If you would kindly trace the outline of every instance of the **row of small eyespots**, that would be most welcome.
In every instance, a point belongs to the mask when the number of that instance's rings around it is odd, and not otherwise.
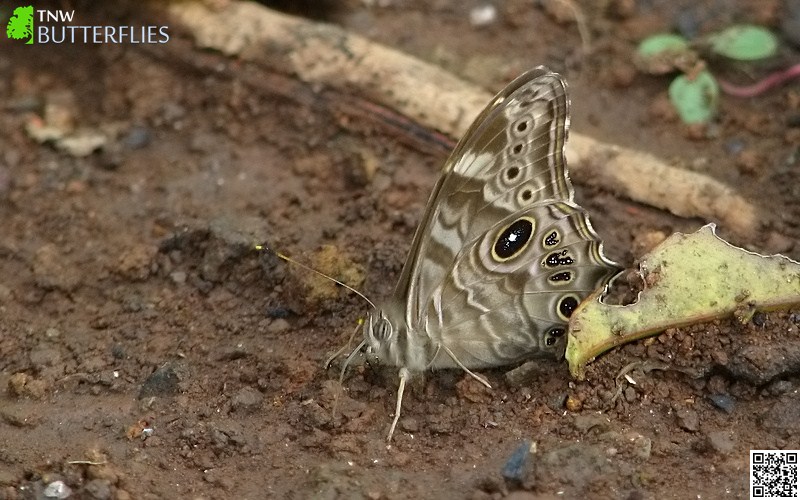
[[[560,299],[557,307],[559,318],[568,323],[569,318],[578,306],[579,302],[577,295],[570,294],[565,296]],[[545,338],[545,342],[546,346],[551,346],[555,344],[558,338],[562,337],[566,333],[566,329],[562,326],[556,326],[547,331]]]

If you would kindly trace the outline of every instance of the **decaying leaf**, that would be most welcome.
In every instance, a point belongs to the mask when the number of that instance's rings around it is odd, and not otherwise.
[[[714,224],[708,224],[692,235],[674,234],[640,260],[640,273],[645,287],[634,304],[621,306],[603,304],[599,299],[602,291],[598,291],[583,302],[570,318],[566,356],[572,375],[581,379],[585,365],[599,355],[617,346],[656,334],[666,329],[710,320],[734,314],[745,320],[755,311],[785,308],[800,305],[800,263],[780,255],[764,256],[741,249],[726,242],[716,235]]]

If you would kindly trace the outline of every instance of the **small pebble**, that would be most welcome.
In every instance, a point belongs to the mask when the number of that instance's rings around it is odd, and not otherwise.
[[[55,348],[43,346],[44,347],[37,347],[30,351],[29,358],[31,364],[36,371],[42,371],[43,368],[56,366],[61,363],[62,358],[59,350]]]
[[[8,381],[8,393],[17,397],[28,397],[34,399],[40,399],[44,396],[47,389],[46,383],[27,374],[22,372],[17,372],[10,377]]]
[[[267,317],[274,319],[285,319],[289,317],[292,313],[290,309],[283,307],[271,307],[266,310]]]
[[[112,498],[112,491],[110,481],[103,479],[95,479],[88,481],[84,487],[84,492],[88,494],[88,497],[97,500],[107,500]]]
[[[706,442],[710,449],[721,454],[727,454],[734,450],[735,445],[735,441],[729,433],[729,431],[711,431],[706,436]]]
[[[153,396],[159,396],[177,393],[179,378],[174,367],[169,362],[156,370],[148,377],[142,385],[138,396],[140,400],[146,398]]]
[[[46,498],[65,499],[72,495],[72,491],[62,480],[58,480],[50,483],[46,486],[42,493]]]
[[[700,27],[704,21],[699,18],[700,15],[697,9],[687,8],[689,9],[680,9],[674,21],[675,26],[678,32],[686,38],[691,39],[697,37]]]
[[[735,406],[735,401],[730,395],[724,394],[714,394],[707,396],[713,405],[729,414],[733,413]]]
[[[271,322],[267,328],[267,331],[271,333],[280,333],[288,330],[290,326],[289,322],[285,319],[281,318],[277,318]]]
[[[573,427],[581,433],[585,433],[593,429],[598,433],[608,432],[610,426],[610,422],[608,417],[604,415],[596,413],[584,413],[586,414],[576,415],[573,421]]]
[[[152,138],[150,129],[144,126],[138,125],[133,127],[132,127],[125,139],[125,145],[131,149],[142,149],[150,143]]]
[[[549,396],[546,401],[545,401],[548,407],[555,411],[563,411],[567,400],[568,394],[561,392],[555,393]]]
[[[505,464],[502,469],[502,474],[504,478],[510,481],[521,482],[523,481],[527,463],[530,455],[531,445],[530,441],[524,441],[514,451]]]
[[[234,395],[231,402],[232,408],[236,411],[255,411],[260,408],[264,399],[262,394],[257,390],[248,386],[241,389]]]
[[[489,25],[495,22],[497,18],[497,10],[495,6],[490,4],[486,4],[473,8],[470,12],[470,22],[473,27],[481,27]]]
[[[742,139],[734,138],[727,141],[723,144],[723,147],[727,153],[733,156],[736,156],[746,149],[746,143]]]
[[[65,260],[63,250],[56,245],[52,244],[46,244],[37,249],[34,255],[32,266],[34,276],[37,286],[45,290],[50,290],[54,289],[62,291],[66,293],[70,293],[77,289],[82,283],[83,277],[77,266],[73,266]]]
[[[178,285],[182,285],[186,283],[187,277],[187,273],[183,271],[175,271],[170,274],[170,278],[174,283]]]
[[[111,348],[111,353],[115,360],[116,359],[125,359],[127,355],[124,346],[121,344],[114,344]]]
[[[16,484],[18,479],[16,475],[10,471],[6,470],[0,470],[0,486],[11,486]]]
[[[406,432],[411,433],[415,433],[419,431],[419,426],[418,422],[415,418],[411,417],[404,417],[399,421],[399,425],[400,429]]]
[[[571,395],[567,397],[565,405],[566,409],[571,412],[577,412],[581,410],[582,406],[582,401],[578,398]]]
[[[766,392],[773,396],[779,396],[785,394],[789,392],[793,389],[793,385],[790,381],[786,380],[778,380],[768,384],[770,385],[766,388]]]
[[[696,411],[689,409],[679,409],[676,413],[678,424],[681,428],[690,432],[696,432],[699,428],[699,417]]]

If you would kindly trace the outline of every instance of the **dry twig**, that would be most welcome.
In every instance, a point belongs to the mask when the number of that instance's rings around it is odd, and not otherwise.
[[[291,75],[313,86],[337,89],[359,95],[388,108],[393,109],[426,127],[460,138],[473,119],[491,98],[491,94],[437,67],[334,26],[277,13],[255,3],[234,0],[217,9],[197,2],[177,2],[170,6],[170,13],[191,31],[198,45],[265,66],[274,71]],[[715,221],[741,235],[749,235],[760,228],[760,219],[756,209],[731,188],[707,176],[672,166],[650,154],[601,142],[573,132],[566,149],[573,177],[579,179],[597,175],[605,187],[633,200],[672,212],[677,215]]]

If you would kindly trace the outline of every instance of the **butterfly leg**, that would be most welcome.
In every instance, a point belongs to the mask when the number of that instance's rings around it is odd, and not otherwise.
[[[404,367],[399,370],[399,386],[397,394],[395,413],[387,438],[387,442],[391,442],[392,437],[399,419],[400,415],[404,390],[406,383],[410,378],[411,374],[407,368]]]
[[[362,328],[362,322],[359,322],[350,337],[347,343],[334,353],[325,361],[324,366],[325,370],[329,369],[334,360],[348,350],[353,341],[355,337]],[[364,344],[362,343],[356,350],[360,350]]]
[[[346,370],[349,365],[361,351],[367,343],[366,338],[354,349],[346,359],[342,366],[339,379],[339,385],[337,393],[334,399],[332,410],[332,418],[336,419],[339,397],[343,390],[343,386]]]
[[[490,384],[486,378],[481,375],[475,373],[462,364],[451,350],[446,346],[442,346],[445,350],[445,351],[458,366],[469,375],[476,380],[485,386],[489,389],[493,389]]]

